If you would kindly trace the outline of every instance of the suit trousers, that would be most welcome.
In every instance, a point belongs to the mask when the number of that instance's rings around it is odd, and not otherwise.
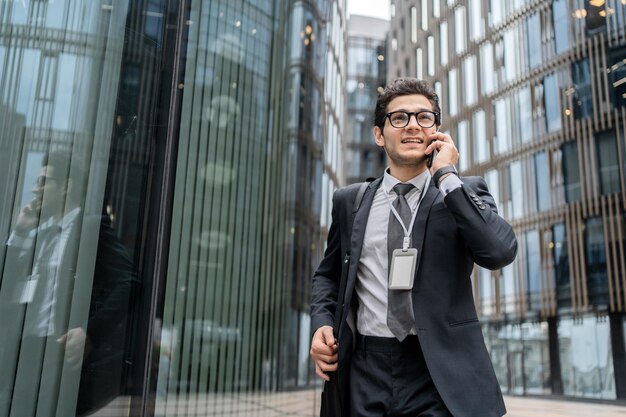
[[[357,347],[351,360],[350,377],[351,417],[452,417],[438,393],[429,374],[417,336],[411,335],[401,342],[394,338],[388,338],[357,335]]]

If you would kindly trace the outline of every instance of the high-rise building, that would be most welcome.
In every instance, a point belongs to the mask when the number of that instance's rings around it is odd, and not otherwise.
[[[369,177],[377,177],[381,175],[386,165],[386,157],[384,151],[375,144],[373,133],[373,112],[377,97],[386,82],[387,55],[386,46],[386,39],[390,21],[369,16],[351,15],[348,21],[348,32],[346,77],[347,103],[345,143],[346,149],[346,179],[348,184],[365,180]]]
[[[626,198],[626,2],[622,0],[593,1],[545,0],[391,0],[390,77],[415,76],[432,82],[442,101],[443,129],[450,133],[460,150],[459,169],[462,174],[484,176],[498,204],[500,214],[512,223],[519,239],[519,254],[514,264],[494,273],[477,267],[474,274],[475,301],[499,381],[505,394],[553,395],[610,400],[626,399]]]
[[[237,394],[269,399],[277,391],[311,384],[315,380],[309,360],[309,280],[320,258],[326,236],[331,192],[342,183],[342,117],[345,99],[345,1],[248,0],[26,1],[0,1],[0,235],[4,244],[0,246],[0,415],[73,416],[100,413],[123,416],[188,416],[192,409],[207,415],[239,414]]]

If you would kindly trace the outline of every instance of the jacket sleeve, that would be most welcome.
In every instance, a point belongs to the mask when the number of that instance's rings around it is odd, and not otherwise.
[[[341,232],[339,223],[338,192],[336,191],[333,196],[332,218],[327,240],[327,246],[322,260],[313,276],[312,283],[311,318],[311,335],[319,328],[325,325],[334,326],[334,320],[341,275]]]
[[[465,241],[468,248],[473,256],[474,262],[482,267],[493,270],[499,269],[509,264],[514,260],[517,253],[517,241],[512,228],[498,213],[494,198],[490,194],[484,180],[479,177],[464,177],[462,186],[448,193],[444,200],[446,205],[454,216],[457,226]]]

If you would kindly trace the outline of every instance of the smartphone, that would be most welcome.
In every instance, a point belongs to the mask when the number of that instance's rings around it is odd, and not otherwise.
[[[437,152],[435,149],[431,154],[427,156],[427,167],[430,168],[432,167],[433,161],[436,156]],[[432,141],[431,142],[431,143],[436,140],[436,139]]]

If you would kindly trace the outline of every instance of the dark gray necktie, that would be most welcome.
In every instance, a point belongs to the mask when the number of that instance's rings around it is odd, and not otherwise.
[[[412,309],[411,290],[396,290],[388,289],[388,298],[387,324],[394,336],[400,341],[404,340],[409,333],[414,322],[414,317]],[[406,184],[400,183],[393,187],[393,191],[398,195],[393,203],[393,207],[395,208],[407,229],[409,228],[412,215],[411,210],[404,196],[415,187],[411,184]],[[388,270],[390,270],[392,256],[394,249],[401,249],[403,245],[404,234],[404,230],[391,210],[390,211],[388,234]]]

